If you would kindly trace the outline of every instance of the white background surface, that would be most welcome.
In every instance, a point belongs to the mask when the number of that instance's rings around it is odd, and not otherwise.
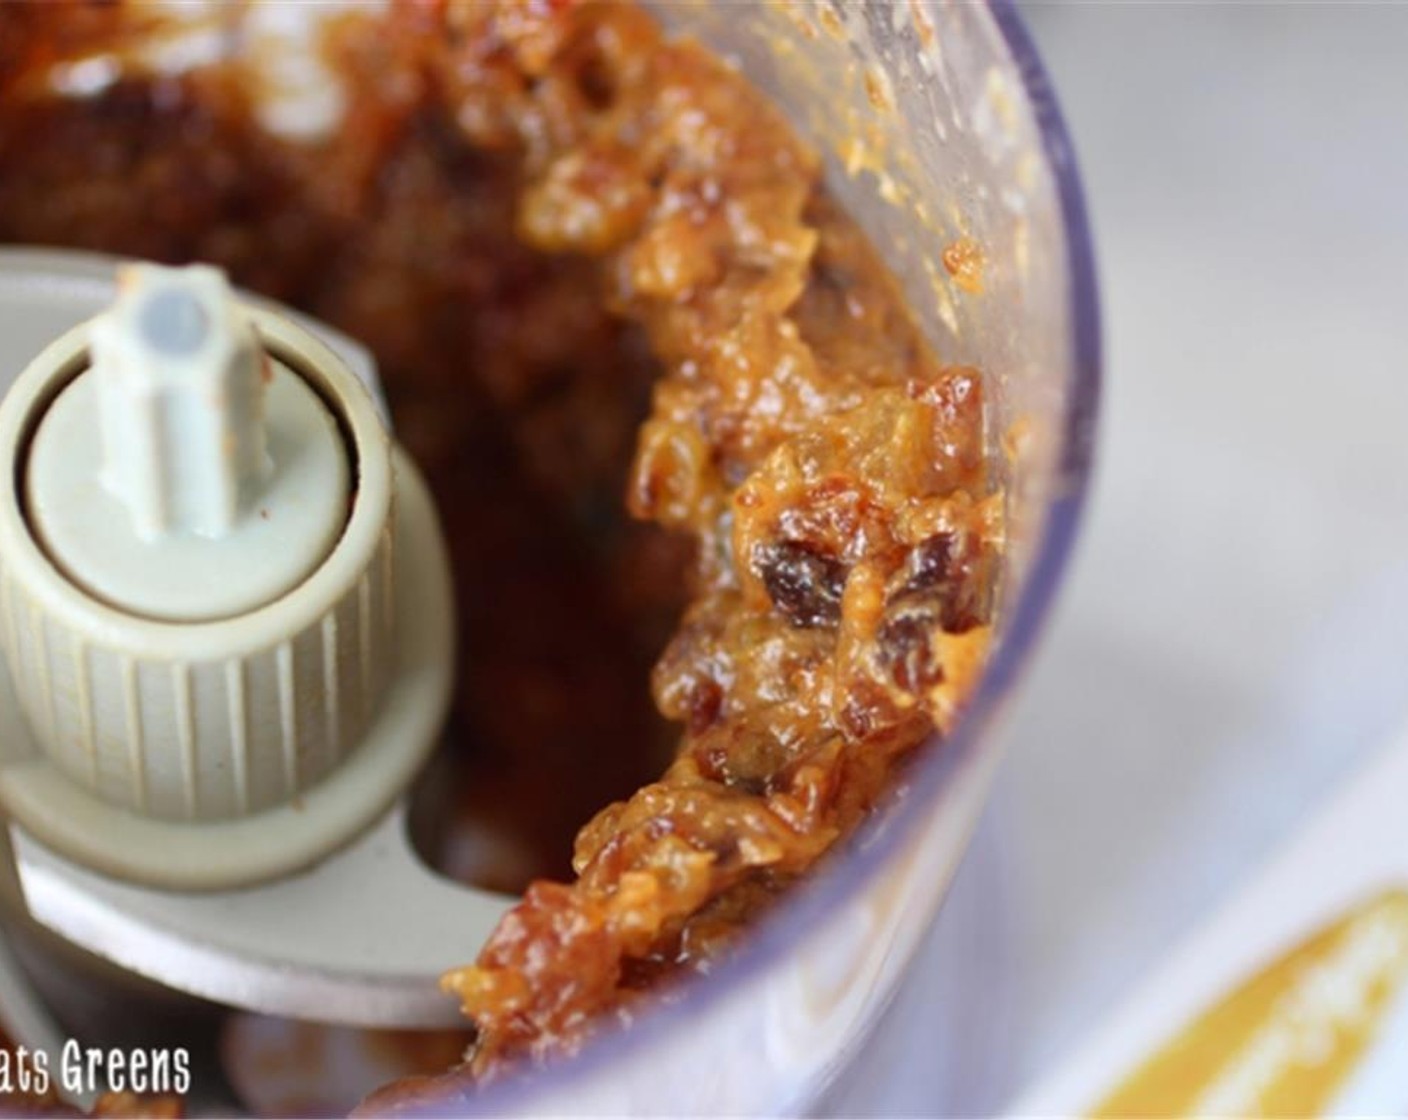
[[[1408,709],[1408,5],[1084,5],[1025,9],[1075,136],[1095,224],[1105,318],[1106,388],[1094,499],[1071,579],[1026,691],[1004,771],[979,837],[918,970],[829,1109],[839,1114],[924,1115],[992,1113],[1057,1060],[1295,828],[1296,823]]]

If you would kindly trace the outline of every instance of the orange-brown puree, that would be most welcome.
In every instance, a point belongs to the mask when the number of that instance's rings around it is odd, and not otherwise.
[[[252,124],[247,76],[238,62],[177,79],[131,75],[91,102],[49,97],[38,67],[55,59],[53,18],[0,6],[0,239],[88,246],[164,260],[201,258],[360,337],[376,352],[403,437],[427,469],[445,517],[459,582],[463,668],[456,713],[474,813],[544,867],[588,812],[621,795],[576,834],[572,882],[534,881],[472,965],[448,978],[479,1030],[465,1070],[481,1081],[514,1063],[568,1051],[657,978],[700,968],[764,906],[848,832],[888,787],[898,761],[933,730],[950,727],[985,656],[1001,520],[985,454],[981,376],[934,359],[869,245],[823,190],[818,157],[745,80],[695,43],[671,41],[634,6],[537,2],[401,4],[388,15],[339,18],[326,43],[351,98],[346,126],[319,145],[275,142]],[[663,727],[682,737],[674,760],[657,780]]]

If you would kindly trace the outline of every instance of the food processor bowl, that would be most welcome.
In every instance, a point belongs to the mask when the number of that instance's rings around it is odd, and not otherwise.
[[[572,1058],[497,1081],[478,1091],[447,1079],[443,1094],[418,1090],[403,1107],[425,1115],[766,1114],[805,1111],[853,1056],[900,983],[954,876],[998,765],[1003,717],[1050,608],[1075,534],[1088,476],[1099,373],[1097,309],[1089,233],[1069,144],[1045,76],[1014,9],[1004,3],[849,3],[839,0],[738,4],[663,0],[647,5],[673,33],[692,36],[733,63],[780,106],[826,157],[828,187],[873,240],[942,362],[980,368],[986,379],[990,447],[1008,499],[1005,565],[998,591],[998,640],[983,678],[956,730],[919,752],[890,803],[703,977],[641,1005],[629,1030],[604,1030]],[[306,20],[330,9],[273,3],[266,6],[295,43]]]
[[[829,187],[868,234],[893,272],[941,361],[977,366],[987,376],[991,447],[1009,496],[1006,564],[999,593],[998,644],[965,716],[946,741],[929,743],[906,773],[892,803],[746,939],[735,955],[624,1030],[605,1033],[571,1060],[492,1085],[478,1094],[417,1101],[417,1111],[442,1114],[768,1114],[804,1112],[853,1056],[899,985],[954,876],[1000,760],[1003,719],[1058,590],[1080,517],[1090,467],[1100,368],[1098,312],[1090,234],[1071,146],[1045,73],[1016,11],[1006,3],[845,3],[713,4],[667,1],[649,6],[673,32],[697,37],[768,93],[826,156]],[[980,279],[963,274],[963,256],[981,257]]]

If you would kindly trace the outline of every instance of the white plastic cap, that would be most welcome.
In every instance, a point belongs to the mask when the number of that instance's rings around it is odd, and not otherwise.
[[[119,299],[91,324],[91,375],[96,381],[103,450],[102,483],[128,507],[136,534],[147,541],[182,531],[216,539],[227,535],[270,471],[264,425],[264,391],[268,359],[222,273],[206,265],[173,270],[152,265],[133,265],[119,272]]]
[[[236,302],[223,276],[211,268],[170,269],[140,264],[120,272],[117,298],[108,310],[40,355],[4,401],[0,444],[20,461],[22,520],[6,531],[5,642],[18,698],[41,745],[63,773],[102,800],[148,817],[209,822],[254,814],[298,797],[343,763],[372,721],[391,674],[393,518],[389,440],[367,392],[330,352],[287,320]]]
[[[150,618],[185,622],[208,621],[254,610],[291,591],[324,561],[345,526],[352,488],[348,449],[333,414],[303,378],[269,356],[222,273],[205,265],[179,269],[137,264],[120,270],[118,299],[90,324],[90,368],[65,387],[42,418],[30,444],[24,495],[32,528],[73,582],[114,606]]]
[[[174,889],[219,889],[252,884],[310,866],[371,825],[404,790],[437,742],[453,682],[453,614],[449,568],[429,492],[413,465],[393,443],[376,400],[375,369],[358,367],[326,342],[321,326],[250,299],[230,300],[222,281],[205,270],[124,269],[121,287],[108,262],[92,265],[72,284],[73,259],[22,254],[17,289],[42,312],[62,310],[75,325],[31,360],[0,403],[0,648],[0,810],[48,847],[85,867],[124,879]],[[150,474],[107,487],[105,419],[136,429],[115,437],[131,456],[137,448],[224,482],[188,488],[193,501],[172,498],[185,484],[167,479],[154,490],[169,516],[141,532],[133,506],[153,505]],[[132,386],[158,394],[170,410],[227,435],[202,442],[165,429]],[[99,374],[113,353],[93,341],[113,324],[121,388],[113,414],[98,404]],[[235,353],[250,337],[258,341],[252,397],[248,366],[232,360],[179,364],[177,354]],[[258,431],[231,417],[230,398],[242,392],[247,416],[262,406],[265,470],[258,469]],[[2,341],[27,358],[36,336],[12,331]],[[215,522],[195,494],[215,499]],[[194,286],[172,301],[162,290]],[[205,332],[223,331],[225,350]],[[150,366],[134,356],[158,351]]]

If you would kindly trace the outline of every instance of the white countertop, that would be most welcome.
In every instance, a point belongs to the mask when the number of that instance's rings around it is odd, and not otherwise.
[[[1408,7],[1095,5],[1026,8],[1076,139],[1096,228],[1105,320],[1106,386],[1094,499],[1071,578],[1028,685],[993,803],[919,968],[829,1109],[847,1115],[985,1114],[998,1109],[1070,1047],[1292,831],[1297,821],[1408,708],[1408,238]]]

